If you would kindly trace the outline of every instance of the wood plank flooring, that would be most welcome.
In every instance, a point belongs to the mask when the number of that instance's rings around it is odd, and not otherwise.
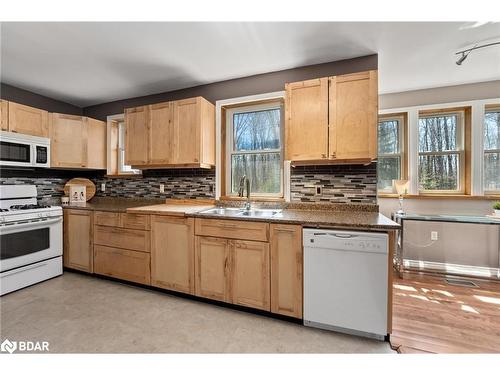
[[[443,276],[434,276],[405,272],[402,279],[394,275],[393,288],[393,330],[390,341],[392,348],[401,353],[500,353],[500,282],[479,280],[472,280],[478,287],[474,287],[450,285],[445,281]]]

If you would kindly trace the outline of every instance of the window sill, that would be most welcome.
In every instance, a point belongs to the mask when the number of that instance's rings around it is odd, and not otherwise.
[[[286,200],[282,197],[263,197],[255,196],[250,198],[251,203],[252,202],[283,202]],[[225,201],[246,201],[246,197],[228,196],[221,196],[218,200]]]
[[[500,195],[488,195],[476,196],[461,194],[422,194],[420,195],[403,195],[403,199],[449,199],[478,200],[500,200]],[[379,193],[377,198],[399,198],[398,194],[390,193]]]

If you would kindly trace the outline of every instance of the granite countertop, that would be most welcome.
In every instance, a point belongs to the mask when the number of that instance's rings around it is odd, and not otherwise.
[[[161,215],[170,215],[231,220],[242,220],[289,224],[301,224],[307,227],[323,227],[352,229],[387,230],[399,229],[400,225],[369,207],[352,207],[348,210],[341,206],[329,207],[325,206],[320,208],[316,205],[301,205],[289,206],[277,214],[271,217],[257,217],[227,216],[215,214],[209,214],[200,212],[216,206],[205,202],[187,202],[180,199],[178,203],[174,200],[170,200],[167,205],[164,200],[141,200],[113,198],[95,198],[83,205],[69,205],[64,208],[104,211],[139,213]]]

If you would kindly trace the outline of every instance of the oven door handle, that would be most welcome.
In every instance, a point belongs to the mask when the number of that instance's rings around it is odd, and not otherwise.
[[[50,219],[42,219],[34,221],[26,222],[28,223],[16,224],[6,225],[4,224],[0,225],[0,229],[4,230],[7,229],[20,229],[34,227],[41,226],[45,226],[55,224],[62,222],[63,218],[59,216],[59,217],[54,218]]]

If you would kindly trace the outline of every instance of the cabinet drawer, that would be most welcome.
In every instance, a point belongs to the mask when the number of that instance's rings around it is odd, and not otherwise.
[[[96,211],[94,214],[94,221],[95,225],[97,225],[119,227],[121,223],[120,220],[120,213],[116,212],[112,212]]]
[[[110,247],[95,245],[94,248],[94,272],[98,274],[114,277],[121,279],[144,284],[150,284],[150,255],[146,253],[137,251],[126,250]]]
[[[94,244],[101,245],[145,252],[150,252],[150,236],[148,231],[102,226],[94,226]]]
[[[268,240],[269,224],[260,222],[211,219],[196,219],[195,228],[196,235],[218,237],[236,239],[244,239],[267,242]]]
[[[122,213],[122,226],[125,228],[133,229],[150,230],[150,215],[143,214],[127,213]]]

